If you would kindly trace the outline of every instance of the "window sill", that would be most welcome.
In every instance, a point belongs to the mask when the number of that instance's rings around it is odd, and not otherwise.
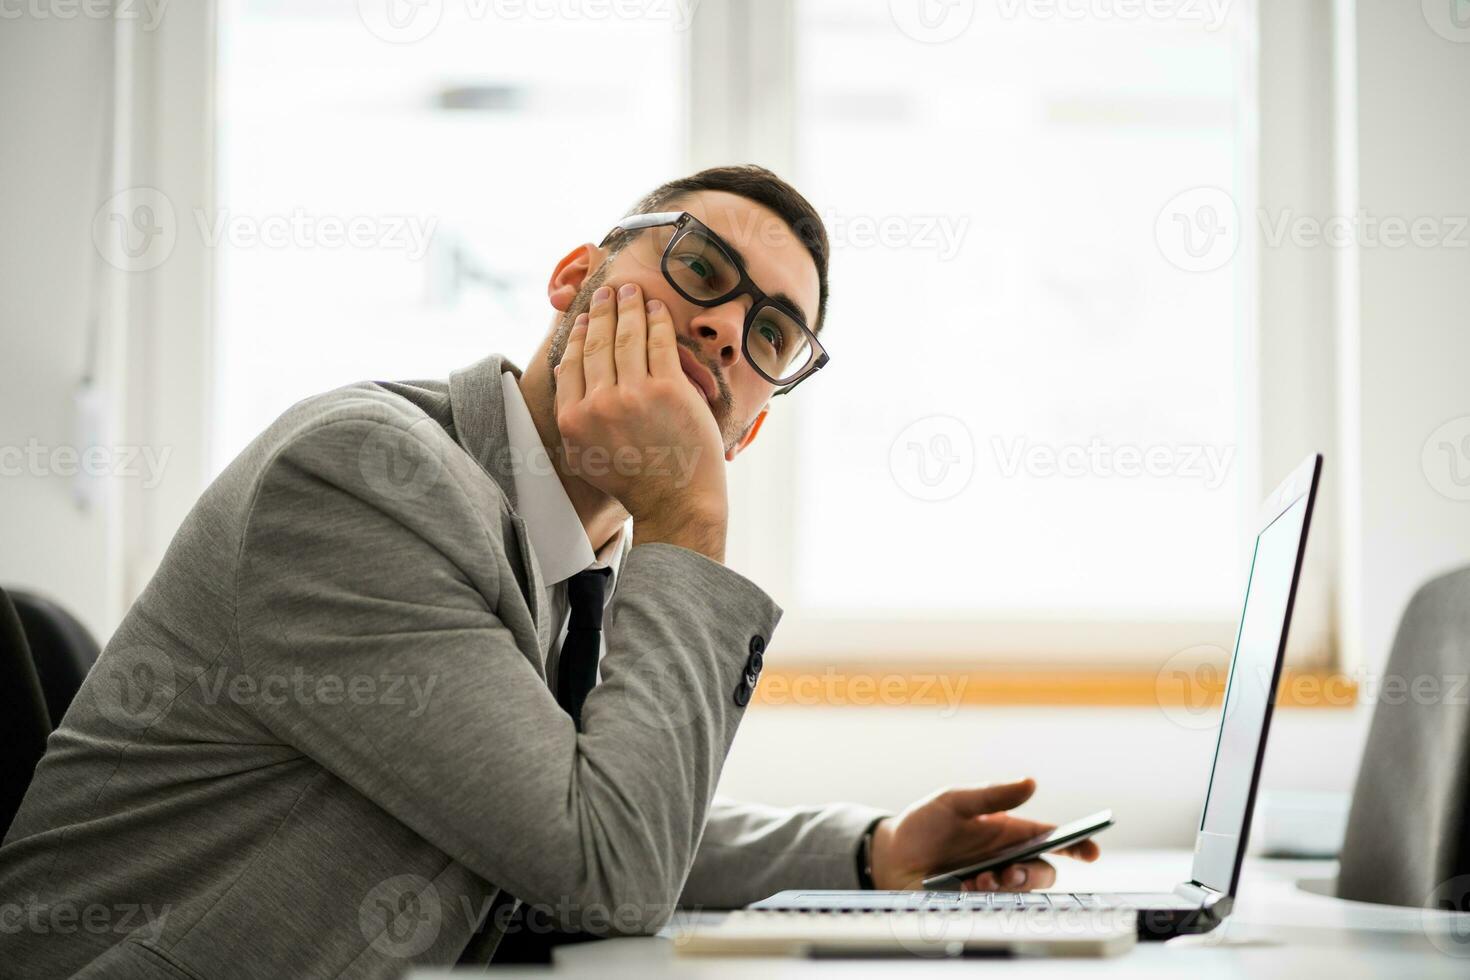
[[[1019,671],[1000,668],[968,669],[953,666],[924,669],[904,666],[822,664],[805,667],[768,667],[762,674],[752,703],[772,707],[905,707],[953,709],[974,706],[1156,707],[1199,713],[1220,706],[1225,680],[1224,670],[1201,669],[1189,672],[1138,669]],[[1359,698],[1358,681],[1346,675],[1323,669],[1286,670],[1279,685],[1278,707],[1343,710],[1355,707]]]

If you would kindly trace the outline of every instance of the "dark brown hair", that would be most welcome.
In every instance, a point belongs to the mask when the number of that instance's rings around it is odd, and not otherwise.
[[[670,204],[685,196],[702,191],[721,191],[741,196],[774,212],[789,226],[814,260],[819,280],[819,301],[813,331],[820,331],[824,321],[828,298],[828,263],[830,244],[823,221],[811,204],[795,188],[766,168],[748,164],[710,168],[689,176],[664,183],[639,200],[630,213],[639,214],[670,210]],[[616,235],[609,245],[613,252],[619,251],[632,236]]]

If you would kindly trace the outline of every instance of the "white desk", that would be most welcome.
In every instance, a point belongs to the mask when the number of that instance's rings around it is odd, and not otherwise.
[[[770,958],[749,959],[677,957],[674,939],[666,937],[617,939],[558,948],[551,975],[613,977],[685,976],[720,978],[759,976],[762,980],[888,977],[899,971],[914,973],[1038,978],[1057,976],[1259,977],[1264,976],[1470,978],[1470,915],[1373,906],[1344,901],[1322,893],[1330,885],[1337,866],[1331,861],[1272,861],[1251,859],[1234,913],[1214,933],[1157,943],[1140,943],[1130,954],[1106,960],[814,960]],[[1165,890],[1188,877],[1189,855],[1182,852],[1106,852],[1103,860],[1089,867],[1060,860],[1058,890]],[[549,976],[545,969],[495,970],[490,975],[506,978]],[[463,973],[413,972],[415,980],[461,978]],[[666,932],[678,936],[676,922]]]

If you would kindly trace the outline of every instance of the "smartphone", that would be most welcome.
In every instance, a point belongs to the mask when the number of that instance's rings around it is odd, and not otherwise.
[[[1087,839],[1111,826],[1114,822],[1110,808],[1044,833],[971,865],[924,879],[922,884],[925,890],[959,890],[963,882],[982,872],[995,869],[1034,858],[1044,853],[1060,849]]]

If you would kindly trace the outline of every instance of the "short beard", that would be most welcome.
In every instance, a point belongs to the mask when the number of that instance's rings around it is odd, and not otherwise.
[[[584,282],[568,307],[560,316],[547,351],[547,361],[550,372],[553,403],[557,388],[556,370],[564,356],[568,339],[577,317],[590,311],[593,294],[606,280],[610,263],[614,256],[610,255]],[[716,384],[719,409],[713,411],[726,450],[734,449],[750,426],[741,427],[734,417],[733,398],[723,377],[723,373],[702,354],[696,344],[686,338],[676,335],[676,342],[687,350],[709,370]]]

